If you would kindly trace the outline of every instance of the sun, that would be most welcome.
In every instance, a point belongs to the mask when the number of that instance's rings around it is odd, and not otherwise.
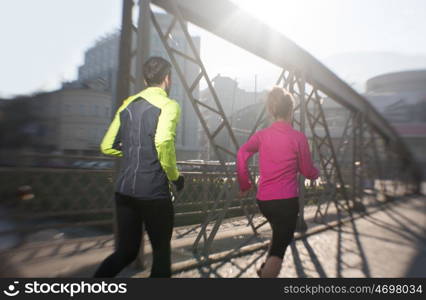
[[[265,23],[278,30],[285,27],[296,25],[300,26],[301,20],[298,18],[305,7],[304,3],[307,1],[281,0],[280,1],[274,0],[230,0],[242,9],[259,19]]]
[[[338,13],[339,5],[343,5],[337,0],[245,0],[230,0],[243,10],[250,14],[279,32],[300,46],[315,49],[319,47],[327,50],[331,46],[322,41],[322,37],[333,29],[336,25],[333,17]]]

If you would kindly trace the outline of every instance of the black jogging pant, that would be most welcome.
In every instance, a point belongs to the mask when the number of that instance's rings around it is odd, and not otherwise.
[[[151,277],[171,277],[171,248],[170,244],[173,230],[174,215],[173,204],[170,198],[166,199],[143,200],[115,193],[118,242],[115,252],[105,259],[101,264],[94,275],[94,277],[114,277],[124,268],[137,258],[140,246],[142,233],[142,225],[144,224],[153,249],[153,261],[151,271]]]
[[[299,210],[298,197],[286,199],[270,200],[265,201],[257,200],[257,202],[261,212],[266,218],[270,224],[272,229],[272,242],[269,251],[269,255],[283,258],[287,248],[293,239]]]

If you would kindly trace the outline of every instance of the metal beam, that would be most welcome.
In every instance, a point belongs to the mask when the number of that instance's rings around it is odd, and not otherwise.
[[[285,69],[304,74],[306,81],[314,86],[325,94],[354,112],[360,112],[366,116],[366,120],[388,141],[393,143],[398,142],[400,152],[406,157],[412,158],[411,153],[397,133],[366,99],[338,77],[311,55],[280,33],[244,11],[228,0],[179,0],[177,4],[182,15],[186,20],[272,63]],[[173,14],[174,10],[170,0],[153,0],[152,3]]]

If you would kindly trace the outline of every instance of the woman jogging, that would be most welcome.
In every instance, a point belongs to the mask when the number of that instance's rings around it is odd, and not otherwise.
[[[272,229],[272,240],[267,259],[258,272],[259,276],[264,278],[277,277],[280,272],[284,255],[287,247],[293,239],[299,209],[298,198],[298,183],[297,176],[299,172],[308,179],[313,180],[318,179],[319,172],[313,165],[307,139],[304,134],[292,128],[291,122],[294,103],[292,95],[282,88],[276,87],[268,94],[267,103],[267,108],[274,121],[271,126],[256,133],[239,149],[237,160],[237,170],[241,196],[245,195],[252,187],[249,177],[247,162],[252,155],[259,151],[259,165],[260,177],[256,196],[258,205],[262,214],[266,217]]]

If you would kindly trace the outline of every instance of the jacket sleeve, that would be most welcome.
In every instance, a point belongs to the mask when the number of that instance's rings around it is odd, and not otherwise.
[[[163,107],[158,121],[157,130],[155,136],[155,144],[159,160],[159,161],[169,180],[170,181],[174,181],[178,179],[179,175],[176,163],[176,159],[175,140],[177,124],[178,124],[180,116],[180,107],[178,103],[174,101],[171,101]]]
[[[319,171],[318,170],[314,165],[312,161],[311,154],[309,149],[309,145],[307,139],[305,135],[301,135],[301,136],[298,142],[298,164],[299,172],[305,177],[311,180],[313,180],[317,179],[319,175]]]
[[[132,100],[128,97],[123,103],[116,113],[113,120],[110,125],[101,143],[100,148],[101,152],[106,155],[121,157],[123,156],[121,149],[121,126],[120,117],[121,111],[123,111]]]
[[[244,145],[240,147],[237,156],[237,177],[240,188],[241,191],[245,191],[251,188],[252,184],[249,179],[249,173],[247,163],[248,159],[258,151],[259,145],[259,139],[258,134],[254,134]]]

